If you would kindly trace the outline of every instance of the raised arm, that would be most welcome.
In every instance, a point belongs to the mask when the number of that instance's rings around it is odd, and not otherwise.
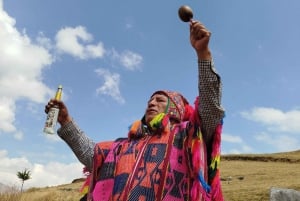
[[[210,148],[213,136],[215,132],[216,126],[221,122],[224,115],[224,111],[221,105],[221,92],[222,86],[220,77],[215,70],[214,67],[213,61],[209,47],[209,42],[211,34],[206,28],[203,24],[197,21],[192,21],[190,25],[190,38],[191,44],[194,48],[196,52],[198,59],[198,73],[199,79],[198,83],[199,93],[199,100],[198,111],[201,121],[201,128],[209,150]]]
[[[95,146],[95,142],[90,139],[73,121],[70,121],[59,129],[58,131],[58,135],[67,143],[80,162],[87,167],[90,172],[92,169],[93,159]]]
[[[58,117],[58,122],[59,122],[61,126],[59,130],[58,131],[58,135],[67,143],[74,153],[80,162],[85,165],[88,169],[89,170],[91,170],[92,166],[94,151],[95,146],[95,142],[94,142],[90,139],[85,134],[73,121],[71,117],[65,104],[61,101],[55,100],[56,99],[51,99],[48,103],[45,108],[45,112],[48,113],[49,109],[55,105],[59,107],[60,111]]]

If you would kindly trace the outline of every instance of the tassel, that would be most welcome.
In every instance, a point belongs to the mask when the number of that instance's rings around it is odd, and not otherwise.
[[[195,173],[199,173],[198,172],[200,169],[200,155],[199,150],[200,142],[198,140],[194,140],[192,148],[192,158],[193,156],[192,160]]]
[[[140,129],[141,121],[137,120],[139,121],[136,121],[130,126],[129,127],[128,137],[131,138],[132,138],[137,134],[139,129]]]
[[[193,118],[194,113],[194,109],[191,105],[187,104],[185,106],[185,111],[184,109],[185,113],[184,114],[183,121],[187,121],[191,120],[192,116]]]
[[[196,179],[193,183],[193,185],[191,191],[191,197],[192,201],[196,201],[199,200],[200,194],[200,185],[198,181]]]
[[[220,172],[219,168],[220,162],[220,151],[221,137],[222,127],[222,123],[218,124],[215,131],[215,135],[213,143],[212,158],[212,160],[210,166],[210,172],[209,179],[211,186],[212,191],[211,193],[212,197],[211,200],[214,201],[221,201],[225,200],[223,198],[221,186],[220,177]]]
[[[163,122],[162,121],[165,115],[165,113],[162,113],[158,114],[151,120],[149,124],[150,124],[151,128],[151,129],[156,130],[160,129],[162,125]]]

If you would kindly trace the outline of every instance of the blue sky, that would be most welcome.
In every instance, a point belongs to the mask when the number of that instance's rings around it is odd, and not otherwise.
[[[192,1],[140,1],[136,0],[124,1],[78,1],[0,0],[0,182],[9,185],[20,185],[15,173],[26,168],[31,170],[33,178],[25,183],[25,187],[51,186],[70,182],[75,178],[82,176],[82,167],[66,144],[55,135],[47,135],[42,132],[45,120],[44,106],[53,95],[58,85],[63,84],[63,98],[73,118],[94,141],[110,140],[127,135],[128,126],[135,120],[142,117],[149,97],[155,90],[166,89],[180,91],[192,104],[197,94],[197,60],[196,55],[189,42],[189,25],[179,20],[177,13],[179,6],[186,4],[194,10],[194,18],[203,22],[212,33],[210,44],[216,67],[223,80],[223,94],[222,103],[227,112],[224,121],[222,148],[222,154],[239,153],[271,153],[298,150],[300,146],[300,90],[299,77],[300,17],[300,2],[296,0],[283,1],[265,0],[241,1],[237,0],[217,1],[212,0]]]

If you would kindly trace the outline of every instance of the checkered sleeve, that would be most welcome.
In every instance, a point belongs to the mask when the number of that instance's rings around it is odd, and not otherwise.
[[[222,120],[224,116],[224,110],[221,105],[222,86],[221,79],[214,67],[213,61],[205,60],[198,61],[199,83],[198,90],[199,88],[199,100],[198,111],[200,116],[201,122],[201,128],[204,135],[208,141],[210,141],[215,131],[216,127]]]
[[[93,161],[94,150],[96,143],[91,140],[87,136],[78,126],[73,120],[62,127],[57,131],[58,135],[65,141],[72,150],[80,162],[85,165],[88,169],[89,170],[91,170]]]

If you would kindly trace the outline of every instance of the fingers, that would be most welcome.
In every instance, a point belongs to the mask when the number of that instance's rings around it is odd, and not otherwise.
[[[51,99],[45,106],[45,113],[48,113],[51,107],[57,106],[59,109],[58,121],[60,124],[62,126],[73,120],[72,119],[71,116],[69,116],[68,110],[66,106],[63,101],[58,100],[54,99]]]
[[[211,33],[201,22],[197,21],[191,21],[190,24],[190,38],[191,44],[194,48],[196,51],[199,60],[210,60],[211,58],[211,54],[209,48],[209,44]]]
[[[45,113],[48,113],[51,107],[53,107],[53,104],[51,100],[45,105],[45,110],[44,108]]]
[[[47,104],[46,106],[45,104],[45,111],[44,109],[45,113],[48,113],[50,109],[51,108],[55,106],[56,105],[60,107],[60,102],[59,104],[60,101],[54,99],[50,99],[48,103]]]
[[[190,26],[190,31],[192,36],[198,39],[200,39],[204,37],[210,37],[211,33],[201,22],[197,21],[191,21]]]

